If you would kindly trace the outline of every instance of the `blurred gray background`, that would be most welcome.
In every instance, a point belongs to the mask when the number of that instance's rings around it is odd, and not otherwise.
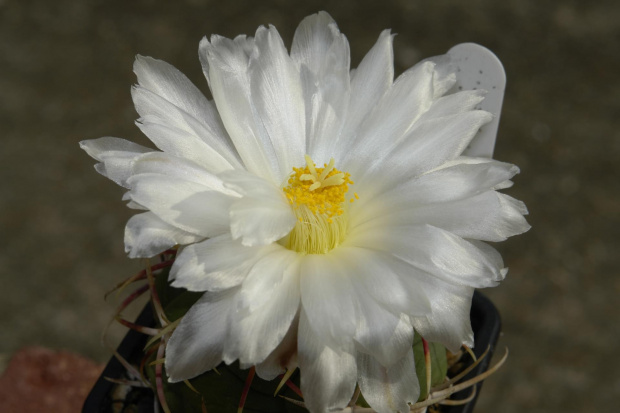
[[[93,171],[93,161],[77,147],[80,140],[114,135],[147,144],[133,123],[136,117],[130,97],[133,58],[138,53],[166,60],[187,74],[202,89],[207,90],[197,57],[197,45],[202,36],[215,33],[231,37],[240,33],[253,34],[258,25],[273,23],[289,45],[295,28],[304,16],[323,9],[330,12],[350,41],[354,67],[385,27],[396,31],[395,58],[398,73],[424,57],[443,53],[458,42],[477,42],[493,50],[505,64],[508,84],[495,158],[520,165],[522,172],[508,193],[527,202],[533,230],[498,246],[511,270],[505,283],[487,292],[501,312],[505,328],[500,344],[511,348],[508,364],[485,384],[478,406],[478,412],[577,412],[616,411],[620,395],[620,362],[617,351],[620,338],[618,261],[620,202],[618,164],[620,157],[620,1],[548,1],[544,0],[396,1],[229,1],[191,0],[173,2],[141,1],[0,0],[0,281],[0,353],[4,359],[24,345],[36,344],[69,349],[103,362],[111,355],[100,344],[100,333],[113,312],[115,301],[103,302],[104,292],[137,270],[141,264],[124,257],[123,228],[131,213],[121,201],[122,190]],[[123,333],[115,330],[112,342]]]

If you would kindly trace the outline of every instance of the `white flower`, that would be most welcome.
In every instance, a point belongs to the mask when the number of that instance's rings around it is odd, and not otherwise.
[[[507,187],[519,168],[493,160],[460,156],[480,127],[491,120],[490,113],[475,109],[485,95],[481,90],[447,94],[456,80],[448,56],[423,61],[393,80],[392,35],[385,30],[356,70],[350,70],[348,42],[327,13],[308,16],[296,30],[290,56],[275,28],[259,27],[254,38],[241,35],[232,40],[217,36],[201,40],[199,54],[214,100],[209,102],[182,73],[162,61],[139,56],[133,68],[139,80],[131,92],[140,118],[136,123],[161,152],[111,137],[81,142],[82,147],[98,162],[96,170],[128,189],[129,207],[145,211],[129,219],[124,238],[129,257],[150,257],[178,244],[183,246],[169,275],[173,286],[206,293],[187,313],[167,344],[166,367],[170,382],[191,378],[224,362],[239,360],[242,367],[256,366],[257,375],[269,381],[288,368],[300,367],[305,404],[314,413],[347,406],[357,382],[368,403],[379,412],[406,411],[420,394],[411,347],[414,333],[453,349],[474,344],[469,315],[473,289],[494,286],[507,274],[498,252],[483,241],[497,242],[527,230],[525,204],[495,190]]]

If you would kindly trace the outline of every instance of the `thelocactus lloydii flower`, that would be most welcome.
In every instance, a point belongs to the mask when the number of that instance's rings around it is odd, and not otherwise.
[[[347,406],[357,383],[369,405],[379,412],[406,411],[420,393],[411,349],[414,333],[454,350],[474,342],[468,315],[474,288],[494,286],[507,275],[500,255],[485,242],[497,242],[528,230],[523,203],[496,191],[508,187],[519,168],[495,160],[462,156],[462,152],[491,114],[474,108],[485,98],[482,90],[449,93],[456,79],[448,56],[424,60],[393,80],[392,35],[385,30],[357,68],[350,70],[348,42],[327,13],[308,16],[298,27],[289,55],[275,27],[260,27],[254,37],[239,36],[232,40],[215,35],[200,42],[199,56],[214,99],[209,102],[185,76],[165,62],[138,56],[134,68],[139,82],[131,92],[140,118],[137,123],[159,151],[112,137],[81,142],[87,153],[99,161],[96,170],[126,188],[130,207],[143,211],[132,217],[126,226],[125,243],[130,257],[151,257],[175,245],[182,246],[169,276],[173,286],[205,292],[174,331],[166,350],[166,370],[171,382],[192,378],[221,364],[238,360],[244,369],[255,365],[258,376],[269,380],[289,369],[300,368],[304,402],[313,413]]]

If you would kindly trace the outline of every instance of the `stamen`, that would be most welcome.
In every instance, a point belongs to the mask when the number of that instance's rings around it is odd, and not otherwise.
[[[335,168],[335,162],[333,158],[322,168],[317,168],[314,162],[309,155],[305,155],[306,164],[304,168],[293,168],[293,172],[288,180],[288,185],[282,189],[293,207],[299,221],[289,235],[279,242],[288,248],[299,252],[311,254],[326,253],[341,243],[346,235],[348,228],[348,224],[346,196],[349,186],[353,184],[348,173],[342,172]],[[355,195],[349,200],[352,202],[360,197]]]

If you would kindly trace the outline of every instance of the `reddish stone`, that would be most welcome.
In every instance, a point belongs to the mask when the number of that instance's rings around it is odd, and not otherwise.
[[[65,351],[55,351],[40,347],[26,347],[16,352],[11,359],[4,373],[0,378],[0,405],[3,413],[80,413],[84,401],[104,367],[82,356]]]

